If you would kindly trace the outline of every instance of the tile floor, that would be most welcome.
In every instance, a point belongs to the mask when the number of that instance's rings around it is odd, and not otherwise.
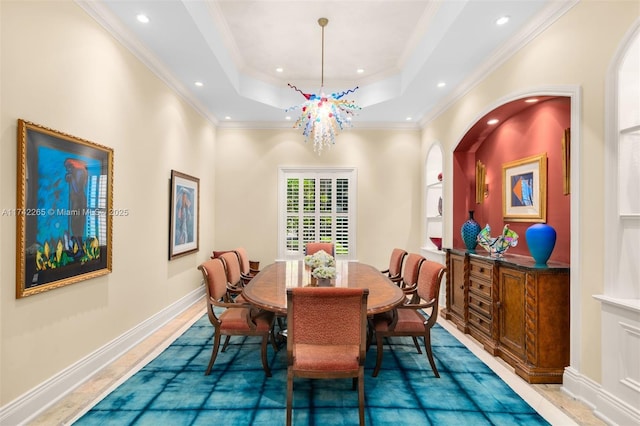
[[[64,397],[27,424],[31,426],[70,425],[96,402],[129,377],[164,349],[198,319],[205,311],[204,299],[176,318],[86,382]],[[439,323],[486,363],[525,400],[531,405],[553,425],[585,425],[589,426],[606,425],[594,415],[589,407],[565,394],[561,389],[561,385],[529,385],[515,374],[510,366],[485,352],[477,341],[461,333],[452,325],[445,320],[439,319]]]

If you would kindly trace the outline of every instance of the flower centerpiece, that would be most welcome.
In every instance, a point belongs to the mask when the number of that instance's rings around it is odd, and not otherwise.
[[[313,254],[305,256],[304,260],[305,264],[310,268],[312,277],[320,281],[326,282],[336,277],[335,261],[334,257],[322,250],[321,250]]]

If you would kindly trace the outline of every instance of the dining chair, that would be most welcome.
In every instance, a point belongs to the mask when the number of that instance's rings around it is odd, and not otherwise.
[[[399,306],[386,315],[378,315],[373,317],[371,324],[376,340],[377,352],[376,365],[372,374],[375,378],[380,370],[383,357],[383,339],[395,336],[411,336],[419,353],[422,353],[417,340],[418,336],[424,339],[424,345],[427,358],[436,377],[440,377],[433,358],[431,343],[431,330],[437,319],[439,306],[438,301],[442,278],[446,270],[445,266],[439,263],[424,259],[421,263],[417,281],[414,286],[402,288],[409,297],[408,302]],[[430,309],[428,316],[423,310]]]
[[[234,250],[238,257],[240,265],[241,279],[245,286],[259,271],[259,262],[250,260],[246,250],[244,247],[238,247]]]
[[[257,309],[248,303],[240,303],[233,301],[227,301],[227,282],[226,273],[223,261],[217,258],[208,260],[197,267],[204,277],[207,300],[207,311],[208,317],[215,330],[211,357],[205,375],[209,375],[216,359],[220,344],[221,336],[227,336],[221,352],[225,352],[231,336],[257,336],[262,338],[261,349],[261,356],[263,368],[267,377],[271,377],[271,372],[267,359],[267,347],[270,339],[275,350],[278,350],[272,335],[274,319],[273,313]],[[215,308],[223,308],[222,312],[216,312]]]
[[[305,255],[311,255],[321,250],[322,250],[331,255],[331,256],[335,256],[334,243],[330,242],[308,242],[305,246]]]
[[[424,256],[416,253],[408,253],[405,258],[403,267],[402,274],[394,278],[389,278],[394,282],[402,288],[411,287],[417,282],[418,275],[421,263],[426,260]]]
[[[402,268],[404,260],[408,253],[407,251],[399,248],[394,248],[391,254],[388,269],[380,271],[391,279],[397,279],[402,277]]]
[[[358,390],[359,417],[360,425],[364,425],[364,369],[366,349],[367,307],[368,289],[358,288],[322,287],[298,287],[287,289],[287,323],[288,327],[287,346],[287,405],[286,424],[292,425],[293,385],[295,377],[318,379],[343,378],[352,378],[352,386]]]
[[[221,254],[219,258],[223,263],[225,267],[228,292],[231,297],[235,297],[241,294],[244,283],[242,276],[240,262],[238,255],[235,251],[228,251]]]

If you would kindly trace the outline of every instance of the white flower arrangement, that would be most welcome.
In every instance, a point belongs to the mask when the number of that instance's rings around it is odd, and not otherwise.
[[[326,278],[327,279],[331,279],[336,277],[336,268],[332,266],[320,266],[314,269],[313,268],[312,274],[315,278],[322,279]]]
[[[305,256],[304,261],[307,266],[314,270],[322,266],[331,267],[335,266],[335,258],[323,250],[321,250],[311,255]],[[335,274],[335,267],[334,272]]]

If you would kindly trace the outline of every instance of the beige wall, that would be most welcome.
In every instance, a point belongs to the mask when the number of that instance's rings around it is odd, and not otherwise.
[[[349,129],[336,137],[336,146],[319,156],[314,153],[311,145],[305,143],[301,131],[296,129],[272,130],[249,130],[219,129],[217,133],[216,154],[215,186],[216,201],[215,250],[222,250],[241,245],[247,249],[251,257],[265,265],[277,257],[277,200],[278,166],[348,166],[357,168],[357,259],[386,269],[391,251],[394,247],[404,247],[408,250],[418,251],[421,243],[420,222],[422,180],[420,174],[420,133],[413,130],[375,130]]]
[[[600,330],[600,305],[591,295],[603,293],[603,274],[604,164],[604,90],[607,67],[623,37],[640,14],[640,3],[635,1],[587,1],[580,2],[544,32],[492,73],[457,102],[425,127],[423,134],[423,153],[426,153],[433,141],[440,141],[445,148],[446,164],[451,164],[451,153],[470,125],[501,99],[517,93],[537,90],[541,87],[571,85],[581,87],[582,101],[578,115],[581,119],[580,140],[573,142],[580,144],[580,192],[573,197],[579,201],[571,207],[579,210],[580,224],[579,229],[572,229],[572,241],[577,236],[582,243],[578,250],[580,256],[578,264],[572,264],[572,291],[578,290],[579,310],[572,308],[572,314],[581,313],[574,323],[580,324],[575,341],[579,341],[579,354],[573,354],[572,359],[580,360],[579,372],[596,381],[601,381]],[[445,235],[445,246],[451,240],[452,230],[450,220]],[[450,198],[450,186],[445,186],[445,198]],[[447,170],[445,174],[450,176],[452,170]]]
[[[168,215],[170,170],[174,169],[201,178],[201,211],[206,213],[201,223],[201,237],[213,239],[215,128],[178,98],[175,94],[73,2],[29,1],[1,1],[1,103],[0,120],[0,208],[16,208],[16,120],[20,118],[114,148],[114,208],[129,209],[129,216],[113,218],[113,274],[17,300],[15,296],[15,217],[1,216],[0,224],[0,406],[4,405],[132,328],[198,287],[201,281],[196,265],[207,257],[207,251],[168,262]]]

